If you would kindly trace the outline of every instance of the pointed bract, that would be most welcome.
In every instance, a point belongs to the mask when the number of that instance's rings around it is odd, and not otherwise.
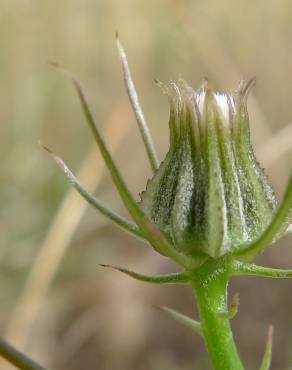
[[[156,308],[166,313],[178,322],[191,329],[197,333],[201,336],[203,336],[202,330],[200,322],[196,321],[191,318],[172,309],[164,306],[156,306]]]
[[[274,326],[270,325],[267,338],[266,346],[260,370],[270,370],[272,359],[272,353],[273,335],[273,327]]]
[[[256,276],[260,277],[279,278],[292,278],[292,269],[279,269],[260,266],[253,264],[237,261],[233,261],[231,268],[231,276]]]
[[[125,51],[119,39],[118,33],[116,33],[117,46],[119,54],[122,64],[124,80],[129,98],[133,111],[135,115],[136,119],[146,150],[153,172],[155,172],[159,166],[159,162],[157,156],[152,139],[149,129],[144,116],[132,78]]]
[[[119,271],[135,279],[140,281],[147,282],[155,284],[178,284],[176,283],[182,284],[187,283],[189,280],[188,276],[183,272],[161,275],[147,275],[138,273],[124,268],[111,265],[104,264],[100,264],[101,267],[105,267],[114,269],[115,270]]]

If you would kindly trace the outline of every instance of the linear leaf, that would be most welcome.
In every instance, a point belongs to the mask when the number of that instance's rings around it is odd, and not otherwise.
[[[127,220],[115,213],[115,212],[104,206],[91,194],[82,186],[74,175],[62,159],[56,155],[47,147],[43,146],[44,149],[50,153],[55,161],[62,170],[71,184],[86,201],[99,211],[99,212],[112,221],[124,230],[133,235],[141,239],[144,239],[142,231],[137,227],[137,225]]]
[[[192,319],[191,318],[172,309],[164,306],[156,306],[156,308],[157,308],[168,314],[168,315],[174,319],[178,322],[191,329],[197,333],[201,336],[203,336],[202,330],[200,322],[197,321]]]
[[[264,277],[277,278],[292,278],[292,269],[279,269],[260,266],[243,262],[242,262],[237,261],[233,263],[233,270],[231,274],[234,276],[241,276],[245,275],[254,276]]]
[[[274,326],[270,325],[267,338],[266,346],[260,370],[269,370],[271,366],[272,356],[272,351],[273,333],[273,327]]]
[[[159,163],[150,132],[141,107],[134,83],[132,78],[125,51],[118,37],[118,33],[116,33],[117,46],[120,58],[122,64],[124,81],[132,108],[134,112],[139,129],[143,140],[150,163],[154,173],[158,169]]]
[[[100,264],[100,266],[114,269],[126,274],[137,280],[156,284],[181,283],[187,283],[189,279],[187,275],[183,272],[161,275],[146,275],[142,274],[123,268],[111,265],[105,264]]]

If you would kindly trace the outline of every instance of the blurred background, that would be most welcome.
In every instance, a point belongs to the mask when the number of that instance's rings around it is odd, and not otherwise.
[[[49,65],[47,61],[56,61],[70,69],[83,82],[97,120],[132,191],[138,196],[151,174],[141,139],[127,100],[114,35],[117,29],[124,45],[140,97],[160,158],[164,157],[168,144],[168,102],[152,80],[156,78],[166,82],[181,75],[196,89],[206,75],[217,89],[234,90],[240,78],[257,77],[257,84],[249,100],[252,136],[255,150],[278,195],[282,197],[291,167],[292,139],[292,4],[290,0],[233,0],[182,0],[122,0],[0,0],[0,203],[0,333],[49,369],[64,370],[102,369],[107,370],[208,370],[210,366],[205,349],[200,338],[155,309],[152,305],[166,305],[197,318],[196,306],[190,288],[178,286],[153,286],[134,281],[115,271],[99,268],[98,263],[110,263],[145,273],[161,273],[177,271],[177,267],[142,243],[125,234],[89,207],[74,193],[52,160],[38,145],[39,140],[63,157],[82,182],[104,202],[123,215],[128,216],[95,148],[70,81]],[[259,369],[269,323],[275,326],[273,369],[292,370],[292,281],[273,281],[256,278],[241,278],[232,280],[230,291],[240,293],[240,310],[233,322],[235,337],[244,362],[249,369]],[[292,267],[291,238],[286,238],[257,259],[258,263],[285,268]],[[1,360],[0,369],[11,368]]]

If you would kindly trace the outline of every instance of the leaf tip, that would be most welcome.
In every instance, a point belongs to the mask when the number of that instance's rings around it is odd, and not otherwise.
[[[274,333],[274,326],[271,324],[270,324],[268,329],[267,344],[267,345],[272,346]]]
[[[62,158],[57,155],[48,147],[44,145],[39,141],[39,143],[40,147],[50,154],[53,159],[56,163],[68,177],[70,181],[72,181],[73,175],[68,167],[65,163]]]
[[[167,307],[160,305],[152,305],[152,308],[156,310],[163,311],[167,311]]]
[[[50,60],[46,63],[49,63],[47,64],[55,68],[61,69],[64,68],[60,65],[61,64],[57,62],[52,60]]]

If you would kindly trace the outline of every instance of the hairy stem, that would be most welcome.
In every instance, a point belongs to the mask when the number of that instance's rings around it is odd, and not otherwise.
[[[221,317],[220,313],[228,310],[227,301],[227,294],[226,294],[229,275],[227,269],[212,262],[204,265],[192,275],[192,283],[197,299],[199,311],[202,332],[204,337],[205,341],[213,366],[214,370],[242,370],[244,369],[239,356],[235,345],[229,320]]]

